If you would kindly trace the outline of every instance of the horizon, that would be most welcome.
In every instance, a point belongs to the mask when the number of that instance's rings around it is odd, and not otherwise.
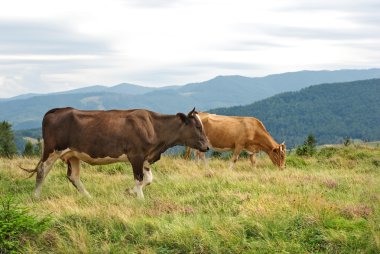
[[[0,100],[5,100],[14,98],[22,96],[35,95],[43,95],[56,94],[68,92],[86,88],[95,87],[112,88],[121,85],[129,85],[141,87],[151,88],[155,88],[176,87],[180,87],[188,85],[201,83],[209,81],[215,79],[219,77],[232,77],[237,76],[249,78],[264,78],[275,75],[280,75],[292,73],[307,72],[319,72],[350,71],[355,71],[376,70],[380,68],[366,68],[364,69],[343,69],[329,70],[325,69],[317,70],[305,70],[307,69],[302,70],[285,72],[275,73],[259,76],[255,76],[229,75],[218,75],[206,80],[204,80],[182,84],[170,85],[154,86],[150,86],[138,84],[134,84],[129,82],[123,82],[116,84],[96,84],[92,85],[90,84],[80,87],[72,89],[55,91],[51,92],[41,93],[36,93],[32,92],[19,94],[9,97],[0,97]]]
[[[376,0],[355,1],[351,0],[308,2],[299,0],[277,1],[248,1],[182,0],[150,0],[146,1],[126,0],[93,0],[54,2],[43,0],[29,1],[16,0],[5,2],[0,10],[0,98],[7,98],[26,93],[48,93],[75,89],[94,84],[119,84],[125,82],[151,87],[169,86],[207,80],[219,75],[235,75],[251,77],[302,70],[368,69],[380,67],[380,30],[378,14],[380,10],[380,3]]]

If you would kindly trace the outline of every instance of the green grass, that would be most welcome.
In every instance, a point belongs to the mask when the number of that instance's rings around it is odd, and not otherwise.
[[[355,146],[321,148],[314,157],[299,157],[292,154],[288,156],[287,168],[281,171],[271,164],[267,156],[259,156],[256,169],[251,167],[247,159],[239,160],[234,170],[229,170],[229,161],[214,159],[208,163],[214,174],[210,175],[203,165],[173,157],[164,157],[153,166],[153,184],[144,188],[145,200],[139,200],[125,193],[125,189],[133,185],[131,165],[117,164],[102,166],[90,166],[82,164],[81,178],[93,198],[89,200],[81,196],[66,178],[66,166],[62,163],[57,163],[48,176],[43,186],[41,199],[35,202],[31,197],[34,187],[34,179],[24,179],[27,175],[16,166],[20,163],[33,168],[38,160],[26,159],[0,159],[0,195],[11,196],[37,218],[52,217],[51,227],[33,240],[27,241],[27,253],[380,253],[380,147]]]

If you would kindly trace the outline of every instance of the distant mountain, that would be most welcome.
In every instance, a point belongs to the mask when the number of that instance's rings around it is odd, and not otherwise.
[[[252,116],[258,118],[263,122],[267,129],[275,138],[279,142],[285,141],[289,147],[302,144],[308,134],[313,134],[319,143],[323,144],[330,143],[340,143],[346,138],[367,140],[369,141],[380,140],[380,79],[374,79],[370,80],[358,81],[351,82],[315,85],[301,90],[297,92],[286,92],[249,105],[226,108],[222,108],[210,110],[211,113],[224,115],[247,116]]]
[[[69,106],[81,109],[115,109],[144,108],[163,113],[187,112],[195,106],[199,110],[206,110],[219,107],[227,107],[247,104],[270,97],[281,92],[294,91],[313,85],[322,83],[341,82],[376,78],[380,78],[380,69],[369,69],[367,70],[310,71],[304,71],[270,75],[265,77],[253,78],[238,76],[219,76],[208,81],[178,86],[155,88],[139,86],[131,84],[121,84],[113,87],[99,86],[93,86],[57,93],[41,95],[27,95],[0,100],[0,121],[10,121],[15,129],[40,128],[42,118],[45,112],[52,108]]]
[[[41,94],[31,93],[20,95],[14,97],[8,98],[0,98],[0,102],[2,101],[19,100],[26,99],[38,96],[44,96],[62,94],[75,94],[98,93],[115,93],[133,95],[142,94],[153,91],[160,88],[147,87],[136,85],[126,83],[122,83],[111,87],[99,85],[90,86],[82,88],[74,89],[66,91],[58,92],[47,94]]]
[[[0,98],[0,102],[4,101],[19,100],[25,99],[33,97],[40,95],[41,94],[31,93],[26,93],[28,94],[24,94],[8,98]]]
[[[112,87],[103,86],[99,85],[81,88],[67,91],[63,92],[53,93],[56,94],[69,94],[88,93],[115,93],[131,95],[135,95],[142,94],[156,90],[158,88],[147,87],[131,84],[126,83],[122,83]]]

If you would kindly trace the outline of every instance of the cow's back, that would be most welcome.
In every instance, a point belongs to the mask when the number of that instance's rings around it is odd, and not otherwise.
[[[205,132],[212,146],[212,147],[222,149],[232,149],[238,144],[244,146],[249,143],[254,141],[255,137],[262,132],[266,132],[264,125],[258,119],[251,117],[225,116],[216,115],[212,114],[201,114],[201,118],[205,128]]]
[[[150,111],[140,110],[122,110],[100,111],[83,111],[70,108],[52,109],[45,114],[43,121],[44,157],[55,150],[60,151],[70,148],[70,149],[87,154],[93,158],[113,157],[116,158],[127,152],[129,146],[133,145],[139,137],[142,140],[150,138],[152,128],[149,121],[150,115]]]

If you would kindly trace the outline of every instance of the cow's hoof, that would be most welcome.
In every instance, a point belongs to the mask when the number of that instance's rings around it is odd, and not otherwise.
[[[134,188],[128,188],[125,190],[125,194],[131,196],[135,196],[136,195],[136,191],[135,193]]]

